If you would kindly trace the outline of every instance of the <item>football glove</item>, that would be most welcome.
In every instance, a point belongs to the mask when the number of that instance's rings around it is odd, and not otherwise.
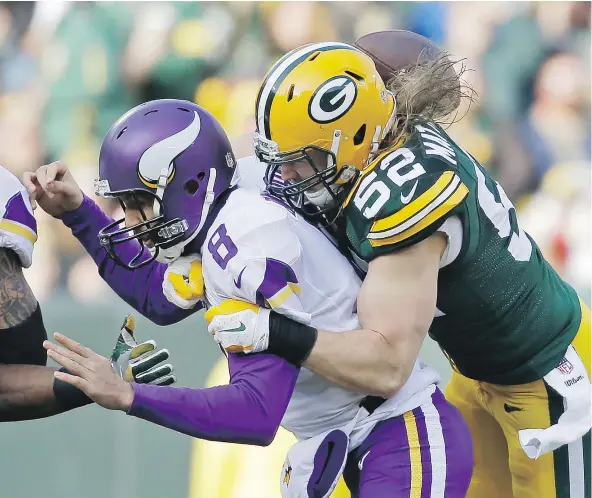
[[[131,382],[160,385],[172,385],[176,380],[171,363],[163,364],[170,356],[167,349],[158,349],[154,340],[149,340],[139,344],[135,340],[134,335],[135,323],[132,315],[128,314],[125,319],[118,339],[110,358],[112,367],[116,374],[126,381]]]
[[[204,316],[208,324],[208,330],[227,353],[254,353],[266,350],[269,345],[269,325],[270,309],[260,307],[251,303],[235,300],[226,300],[219,305],[211,307]]]
[[[199,255],[193,255],[191,256],[182,256],[169,265],[164,275],[163,285],[162,283],[163,292],[168,301],[183,309],[190,309],[203,299],[204,291],[204,282],[202,274],[202,270],[201,259]]]

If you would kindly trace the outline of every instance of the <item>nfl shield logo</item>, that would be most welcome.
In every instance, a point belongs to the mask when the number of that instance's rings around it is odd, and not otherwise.
[[[573,369],[573,365],[564,357],[561,361],[557,367],[557,368],[562,374],[567,375],[571,373]]]

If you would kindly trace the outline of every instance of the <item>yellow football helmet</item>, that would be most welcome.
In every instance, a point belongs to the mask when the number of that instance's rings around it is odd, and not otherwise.
[[[391,126],[395,113],[395,99],[386,88],[371,58],[351,45],[334,42],[309,44],[291,51],[274,64],[261,84],[256,103],[256,115],[257,129],[254,142],[256,155],[268,165],[266,181],[270,193],[281,197],[301,212],[306,200],[316,205],[314,216],[325,213],[339,205],[357,177],[357,173],[364,168]],[[287,185],[279,179],[281,165],[306,161],[314,172],[312,176]],[[310,211],[304,210],[304,214],[312,215]]]

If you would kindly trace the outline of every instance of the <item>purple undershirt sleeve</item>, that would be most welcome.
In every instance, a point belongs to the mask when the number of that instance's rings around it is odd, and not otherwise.
[[[128,414],[194,437],[209,440],[266,446],[272,442],[289,403],[300,369],[273,355],[261,354],[240,356],[229,354],[230,385],[198,389],[168,386],[159,386],[144,384],[132,384],[134,391],[134,399]]]
[[[71,229],[73,234],[80,242],[96,264],[100,275],[113,290],[116,294],[137,311],[158,325],[168,325],[178,322],[202,308],[201,304],[196,305],[193,309],[185,310],[169,302],[164,295],[162,289],[162,283],[167,265],[156,261],[135,270],[129,270],[119,265],[110,258],[99,242],[98,231],[114,221],[106,215],[94,201],[85,195],[83,202],[79,208],[73,211],[67,212],[61,218],[64,224]],[[122,260],[128,262],[136,255],[139,249],[137,241],[133,240],[117,245]]]

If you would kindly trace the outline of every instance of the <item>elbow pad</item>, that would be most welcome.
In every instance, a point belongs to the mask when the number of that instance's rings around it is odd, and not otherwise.
[[[47,353],[42,344],[47,338],[46,330],[43,321],[39,303],[34,313],[22,323],[13,327],[6,329],[0,329],[0,364],[21,364],[45,366],[47,362]]]

